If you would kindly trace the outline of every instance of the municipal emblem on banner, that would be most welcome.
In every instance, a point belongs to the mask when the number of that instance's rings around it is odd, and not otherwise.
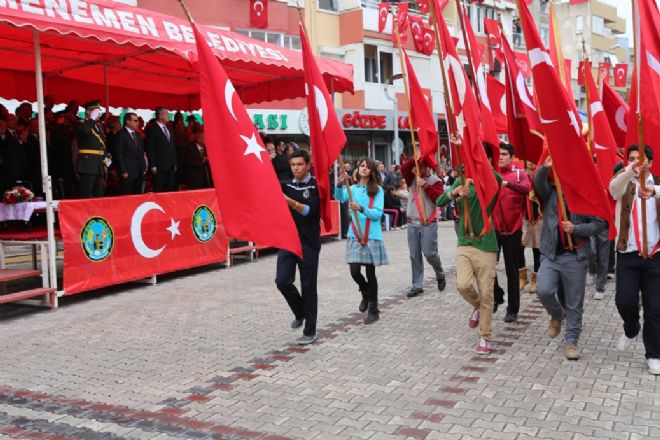
[[[304,199],[308,199],[310,197],[310,193],[308,189],[306,189],[303,193],[303,197]]]
[[[99,262],[104,260],[111,254],[114,244],[114,235],[112,229],[107,221],[100,217],[90,217],[81,230],[81,244],[83,252],[88,259],[93,262]]]
[[[215,215],[209,207],[205,205],[200,205],[195,211],[192,218],[192,226],[193,232],[198,241],[202,242],[206,242],[214,236],[217,229],[217,224]]]

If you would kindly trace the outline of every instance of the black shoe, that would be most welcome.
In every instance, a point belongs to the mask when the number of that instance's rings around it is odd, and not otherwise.
[[[362,296],[362,299],[359,305],[359,311],[364,313],[367,309],[368,303],[368,294],[366,288],[364,290],[360,288],[360,292]]]
[[[505,302],[502,300],[496,300],[498,299],[494,300],[493,310],[493,314],[497,312],[499,305],[503,304]]]
[[[368,307],[367,317],[364,320],[364,324],[370,324],[378,320],[379,320],[379,311],[377,306],[377,302],[369,302]]]
[[[443,277],[437,280],[438,289],[439,291],[443,291],[446,287],[446,281],[445,277]]]
[[[518,318],[517,313],[511,312],[507,312],[507,313],[504,319],[504,322],[509,323],[517,321]]]
[[[290,325],[290,328],[295,330],[296,329],[300,328],[303,324],[303,320],[300,320],[294,319]]]
[[[416,288],[412,287],[407,293],[406,295],[408,298],[412,298],[417,296],[424,292],[425,291],[421,288]]]

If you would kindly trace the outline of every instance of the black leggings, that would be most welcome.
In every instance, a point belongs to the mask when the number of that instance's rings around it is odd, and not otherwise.
[[[539,269],[540,265],[541,254],[539,249],[537,248],[532,248],[533,252],[533,261],[534,259],[533,268],[533,272],[537,273]],[[520,252],[520,262],[522,263],[521,268],[522,268],[526,267],[526,263],[524,254],[525,250],[525,246],[522,246]]]
[[[375,266],[372,264],[349,263],[350,272],[353,279],[358,285],[361,291],[367,291],[368,302],[378,302],[378,284],[375,272]],[[366,281],[361,272],[361,268],[363,265],[366,269]]]

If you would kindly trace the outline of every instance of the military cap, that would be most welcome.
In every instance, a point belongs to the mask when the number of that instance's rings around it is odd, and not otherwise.
[[[101,101],[99,100],[93,100],[84,104],[83,106],[86,110],[96,108],[100,108],[101,106]]]

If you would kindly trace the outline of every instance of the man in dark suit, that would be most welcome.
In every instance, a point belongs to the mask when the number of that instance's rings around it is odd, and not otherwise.
[[[208,160],[205,147],[204,134],[204,130],[203,126],[198,126],[193,129],[194,140],[188,145],[184,155],[184,174],[190,189],[210,188],[210,184],[209,180],[210,172],[208,165]]]
[[[146,149],[150,170],[153,175],[153,188],[155,192],[176,191],[175,173],[177,166],[176,149],[174,141],[174,134],[167,125],[169,118],[169,110],[164,107],[157,107],[155,111],[156,115],[156,122],[148,131],[146,137]]]
[[[76,169],[79,176],[80,190],[80,194],[81,198],[103,197],[104,191],[104,180],[109,159],[106,155],[106,141],[105,136],[99,122],[101,111],[100,101],[91,101],[83,105],[85,109],[85,120],[78,123],[75,130],[75,136],[78,148],[78,152],[77,165]]]
[[[21,131],[18,130],[18,118],[14,115],[10,113],[7,117],[6,126],[4,133],[0,133],[0,141],[2,144],[2,157],[4,165],[4,171],[1,177],[4,189],[9,189],[16,185],[18,180],[22,182],[28,179],[27,167],[28,163],[26,143],[27,135],[27,128],[23,127]]]
[[[27,164],[27,177],[31,184],[31,188],[34,194],[42,196],[43,194],[43,189],[41,167],[41,156],[39,136],[39,124],[37,118],[34,118],[29,121],[29,132],[26,143]]]
[[[119,174],[120,180],[120,194],[125,195],[142,193],[144,174],[146,167],[144,156],[144,148],[141,136],[137,133],[138,119],[137,114],[128,112],[124,115],[124,128],[119,131],[114,137],[115,159]]]

